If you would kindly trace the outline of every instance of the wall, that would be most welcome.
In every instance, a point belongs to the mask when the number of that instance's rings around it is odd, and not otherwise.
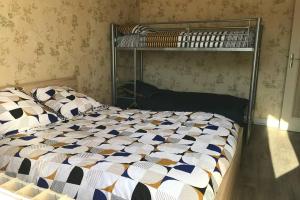
[[[96,98],[102,102],[106,103],[110,103],[110,22],[117,22],[123,23],[136,21],[138,17],[136,0],[52,0],[48,1],[42,0],[28,0],[24,1],[12,0],[0,0],[0,86],[11,84],[22,83],[68,77],[77,74],[80,90]]]
[[[234,1],[224,0],[183,0],[162,0],[158,1],[142,0],[55,0],[48,1],[32,0],[21,1],[15,0],[0,0],[0,85],[46,80],[78,75],[79,89],[105,103],[110,103],[110,38],[109,23],[114,22],[123,23],[135,21],[175,21],[220,18],[236,18],[252,16],[262,16],[265,24],[261,65],[258,90],[256,118],[266,118],[269,114],[278,117],[280,113],[290,36],[294,0],[238,0]],[[248,74],[250,67],[251,57],[246,54],[238,53],[234,54],[228,53],[160,53],[156,52],[154,56],[146,53],[146,80],[164,88],[193,91],[204,91],[220,93],[227,93],[243,97],[247,96],[249,80]]]
[[[179,0],[161,0],[157,1],[147,0],[140,0],[140,22],[167,21],[176,21],[206,19],[225,19],[262,16],[264,23],[264,34],[263,38],[261,66],[259,74],[259,78],[256,111],[255,118],[266,118],[270,115],[278,118],[280,116],[285,77],[287,58],[289,46],[293,14],[294,0],[230,0],[189,0],[185,1]],[[249,76],[247,76],[251,66],[251,56],[246,54],[238,53],[156,53],[146,54],[145,66],[146,64],[145,74],[146,80],[164,88],[186,91],[210,91],[218,93],[225,93],[243,97],[247,97],[248,94]]]

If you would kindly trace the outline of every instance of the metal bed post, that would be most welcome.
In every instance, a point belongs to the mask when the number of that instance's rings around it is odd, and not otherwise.
[[[136,106],[136,102],[137,92],[136,94],[137,90],[137,82],[136,84],[137,78],[137,50],[138,49],[134,48],[134,102],[133,102]]]
[[[111,31],[112,39],[111,37],[112,59],[112,64],[111,62],[112,68],[111,72],[112,86],[112,104],[115,105],[116,105],[117,102],[116,101],[117,90],[116,81],[116,74],[117,56],[117,51],[115,41],[116,35],[116,31],[115,24],[112,24],[111,27]]]
[[[140,51],[140,80],[143,81],[144,77],[144,64],[143,53],[144,52]]]
[[[253,65],[251,79],[250,91],[249,100],[249,104],[247,122],[247,129],[246,140],[248,143],[251,135],[251,132],[253,120],[254,110],[255,106],[255,102],[257,86],[258,75],[259,65],[260,50],[261,34],[261,18],[259,18],[257,19],[256,30],[256,35],[255,44],[253,61]]]

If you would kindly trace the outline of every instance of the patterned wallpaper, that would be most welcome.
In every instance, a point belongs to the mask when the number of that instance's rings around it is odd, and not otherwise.
[[[23,83],[67,77],[78,75],[78,79],[80,90],[96,98],[102,102],[109,103],[111,99],[110,94],[110,22],[116,22],[125,23],[137,20],[137,5],[135,0],[29,0],[20,1],[18,0],[0,0],[0,86],[17,83]]]
[[[177,21],[203,19],[226,19],[248,17],[262,16],[264,21],[264,37],[263,37],[261,66],[260,70],[258,88],[256,111],[255,116],[260,119],[264,119],[269,115],[276,117],[280,116],[286,68],[293,14],[294,0],[269,0],[265,1],[259,0],[189,0],[185,1],[179,0],[161,0],[157,1],[147,0],[140,0],[140,18],[141,22],[163,21]],[[242,53],[156,53],[147,54],[145,61],[146,66],[145,73],[146,81],[154,83],[158,86],[175,90],[190,91],[200,91],[221,93],[225,93],[243,97],[247,97],[248,93],[249,78],[248,73],[251,67],[251,55]]]
[[[110,22],[123,23],[137,21],[175,21],[220,18],[238,18],[247,16],[263,16],[265,27],[257,102],[256,117],[265,118],[270,114],[278,117],[280,113],[290,35],[291,23],[294,0],[270,0],[266,1],[258,0],[189,0],[185,1],[179,0],[159,0],[155,1],[149,0],[53,0],[49,1],[37,0],[20,1],[16,0],[0,0],[0,85],[46,80],[71,76],[77,74],[80,90],[92,96],[105,103],[110,103],[110,31],[109,26]],[[235,53],[164,53],[155,52],[153,56],[146,53],[146,81],[152,82],[158,86],[175,90],[202,91],[222,93],[227,93],[243,97],[247,97],[249,78],[245,72],[249,72],[251,59],[250,54]]]

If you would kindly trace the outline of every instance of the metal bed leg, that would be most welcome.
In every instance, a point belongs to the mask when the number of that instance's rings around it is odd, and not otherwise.
[[[258,18],[257,21],[256,37],[255,44],[255,48],[253,62],[253,66],[251,78],[251,82],[249,100],[249,104],[247,121],[248,125],[247,128],[246,141],[248,144],[251,134],[252,126],[253,122],[253,118],[255,105],[255,101],[257,86],[258,75],[259,65],[260,50],[261,34],[261,18]]]

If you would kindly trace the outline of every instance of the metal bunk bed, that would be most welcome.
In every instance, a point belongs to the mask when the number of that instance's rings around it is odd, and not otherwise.
[[[129,51],[133,52],[134,92],[132,100],[135,102],[137,97],[136,92],[137,87],[136,82],[137,79],[143,80],[143,73],[144,69],[143,62],[143,51],[198,51],[221,52],[249,52],[253,55],[251,81],[249,95],[249,102],[247,116],[247,128],[246,141],[249,141],[251,133],[251,126],[253,122],[253,118],[256,96],[257,85],[260,55],[262,28],[262,18],[248,18],[246,19],[217,20],[201,21],[170,22],[158,23],[146,23],[140,24],[133,28],[142,27],[147,27],[150,31],[144,34],[144,28],[139,32],[134,32],[126,33],[130,36],[125,36],[132,42],[122,44],[122,37],[124,34],[120,33],[120,25],[112,24],[111,26],[112,36],[111,40],[112,44],[112,97],[113,105],[116,105],[118,98],[123,98],[118,96],[118,87],[119,81],[117,77],[117,67],[119,51]],[[174,34],[169,39],[161,38],[156,41],[154,40],[160,37],[149,37],[146,35],[153,35],[154,30],[158,33],[175,33],[177,42],[164,45],[163,42],[174,40]],[[210,35],[208,39],[207,38],[203,40],[203,34]],[[214,40],[218,38],[217,42]],[[214,41],[211,41],[213,37]]]

